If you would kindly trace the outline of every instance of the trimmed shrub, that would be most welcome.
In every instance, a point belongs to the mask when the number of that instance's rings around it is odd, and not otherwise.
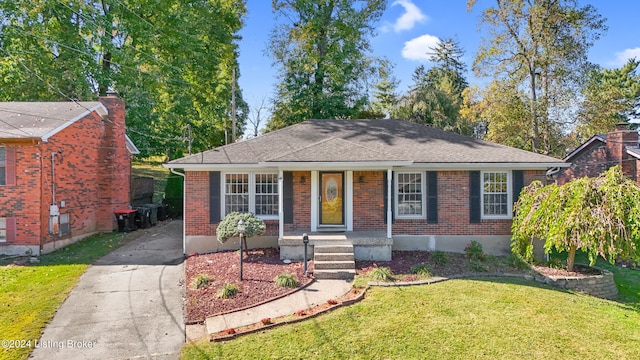
[[[217,293],[217,297],[225,299],[230,298],[235,296],[239,291],[238,287],[233,284],[227,283],[223,285],[223,286]]]

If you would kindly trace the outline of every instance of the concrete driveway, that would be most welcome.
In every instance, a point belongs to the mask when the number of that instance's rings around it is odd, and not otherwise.
[[[185,339],[184,315],[183,310],[184,276],[182,246],[182,222],[174,220],[145,230],[141,237],[102,258],[87,270],[46,328],[36,348],[29,359],[177,359]]]

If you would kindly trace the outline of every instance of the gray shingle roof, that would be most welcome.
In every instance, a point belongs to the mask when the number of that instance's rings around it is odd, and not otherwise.
[[[402,120],[382,119],[373,120],[310,120],[251,139],[231,144],[169,162],[169,167],[180,167],[189,164],[217,164],[240,165],[244,164],[277,163],[409,161],[415,163],[446,163],[477,164],[500,163],[554,164],[554,167],[565,163],[562,160],[445,131],[431,127]]]
[[[101,102],[4,102],[0,104],[0,138],[10,139],[31,138],[41,138],[70,121],[89,112],[101,106]]]

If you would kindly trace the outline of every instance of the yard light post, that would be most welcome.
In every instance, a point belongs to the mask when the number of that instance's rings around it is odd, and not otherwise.
[[[239,235],[240,241],[240,281],[242,281],[243,275],[243,238],[245,230],[245,224],[243,220],[244,219],[240,219],[237,225],[237,230]]]
[[[307,256],[307,246],[309,242],[309,238],[307,233],[303,233],[302,238],[302,239],[304,246],[304,272],[305,276],[308,275]]]

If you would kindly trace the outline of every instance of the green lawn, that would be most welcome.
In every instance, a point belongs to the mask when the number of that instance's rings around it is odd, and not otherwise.
[[[621,295],[619,303],[553,289],[533,282],[517,279],[462,279],[421,286],[370,289],[365,299],[359,303],[297,324],[287,325],[261,333],[241,337],[226,343],[201,342],[184,347],[182,359],[266,358],[370,359],[584,359],[640,359],[640,271],[611,267],[619,284]]]
[[[88,266],[99,258],[125,243],[130,236],[117,233],[109,233],[104,235],[89,238],[47,255],[42,255],[40,265],[22,266],[0,264],[0,340],[31,340],[38,339],[45,326],[50,320]],[[9,349],[2,347],[0,351],[0,359],[26,359],[31,349]]]

